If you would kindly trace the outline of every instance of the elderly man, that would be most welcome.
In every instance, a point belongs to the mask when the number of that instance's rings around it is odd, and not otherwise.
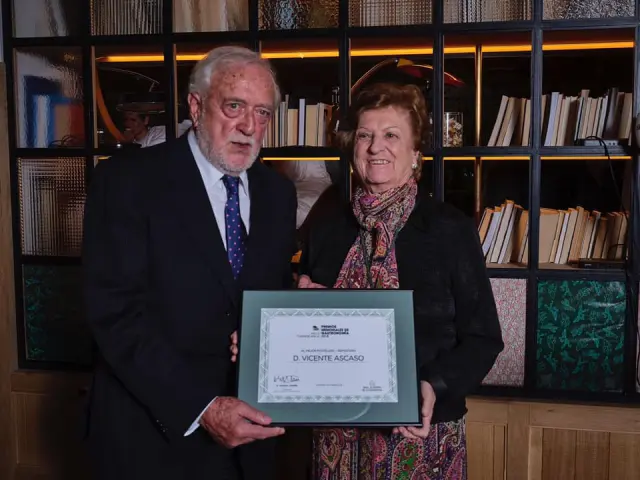
[[[255,159],[280,96],[271,67],[252,51],[234,46],[215,49],[193,68],[188,102],[194,129],[182,138],[101,162],[94,172],[86,205],[84,252],[86,315],[100,352],[91,393],[87,433],[96,479],[246,480],[271,478],[275,440],[284,430],[269,426],[270,419],[234,397],[236,373],[228,355],[229,336],[237,327],[243,289],[282,289],[291,286],[290,259],[295,250],[296,191],[290,182]]]

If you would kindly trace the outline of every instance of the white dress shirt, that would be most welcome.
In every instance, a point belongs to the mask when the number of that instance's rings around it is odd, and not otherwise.
[[[224,174],[219,170],[209,161],[205,157],[202,153],[197,143],[194,132],[190,131],[188,134],[188,142],[198,168],[203,179],[206,191],[210,201],[224,247],[226,249],[225,215],[224,212],[227,199],[227,195],[226,188],[222,180]],[[239,175],[240,181],[239,195],[240,213],[248,235],[249,232],[250,204],[248,177],[246,171]],[[202,415],[215,399],[215,397],[203,410],[183,436],[187,436],[194,432],[199,426],[199,422]]]
[[[296,228],[300,228],[313,206],[321,195],[331,184],[331,179],[326,169],[324,160],[290,160],[281,162],[279,166],[284,173],[294,184],[296,188],[298,205],[297,209]]]
[[[162,143],[166,142],[166,127],[162,125],[158,125],[149,128],[146,135],[142,139],[134,140],[134,143],[140,144],[141,148],[145,148]],[[177,125],[177,136],[180,137],[191,128],[192,124],[191,120],[185,120]]]

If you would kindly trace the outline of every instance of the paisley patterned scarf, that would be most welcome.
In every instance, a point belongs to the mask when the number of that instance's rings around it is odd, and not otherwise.
[[[379,194],[368,193],[360,187],[356,188],[352,203],[353,212],[360,226],[359,234],[348,253],[333,288],[364,289],[399,289],[399,282],[395,249],[395,242],[398,234],[405,224],[415,205],[417,190],[417,184],[413,176],[409,181],[402,185]]]

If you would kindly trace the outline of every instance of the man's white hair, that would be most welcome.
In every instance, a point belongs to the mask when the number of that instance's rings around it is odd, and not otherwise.
[[[274,110],[278,107],[281,100],[281,94],[277,82],[275,73],[270,63],[266,60],[260,57],[259,53],[243,47],[235,46],[224,46],[213,49],[205,57],[196,63],[191,73],[189,85],[189,93],[197,94],[203,99],[207,97],[211,88],[211,79],[215,74],[223,71],[231,66],[252,65],[258,65],[264,68],[270,75],[273,82],[274,93],[273,106]]]

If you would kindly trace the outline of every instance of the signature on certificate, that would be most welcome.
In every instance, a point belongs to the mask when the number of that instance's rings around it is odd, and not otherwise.
[[[273,378],[274,383],[280,383],[289,384],[299,382],[300,380],[299,376],[295,375],[275,375]]]

